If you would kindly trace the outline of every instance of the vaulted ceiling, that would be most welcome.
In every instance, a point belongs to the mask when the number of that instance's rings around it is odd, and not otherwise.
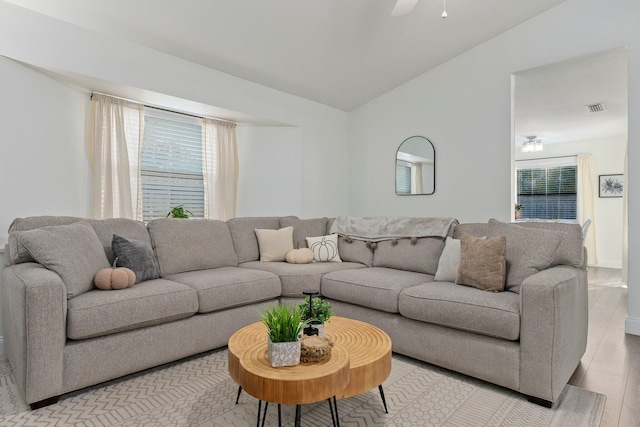
[[[414,10],[404,17],[390,17],[396,0],[91,0],[5,0],[76,25],[152,48],[244,79],[344,110],[349,111],[519,24],[559,4],[564,0],[451,0],[446,3],[448,18],[442,19],[443,0],[419,0]]]

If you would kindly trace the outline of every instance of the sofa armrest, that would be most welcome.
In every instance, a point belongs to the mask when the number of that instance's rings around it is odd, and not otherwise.
[[[520,339],[521,349],[520,392],[527,395],[552,402],[556,400],[578,365],[586,349],[588,322],[588,286],[586,270],[562,265],[544,270],[533,275],[524,280],[520,292],[521,316],[521,330]]]
[[[58,275],[36,263],[23,263],[4,268],[3,273],[2,306],[5,351],[12,367],[18,385],[24,396],[26,403],[34,403],[61,394],[62,388],[64,346],[66,341],[66,293],[64,283]]]

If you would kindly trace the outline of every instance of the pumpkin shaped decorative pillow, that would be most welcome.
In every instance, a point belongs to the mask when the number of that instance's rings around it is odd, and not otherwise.
[[[304,264],[312,262],[314,258],[314,253],[311,249],[307,248],[301,248],[299,249],[294,249],[289,251],[286,255],[286,260],[288,263],[299,264]]]
[[[131,269],[123,267],[116,267],[117,257],[112,266],[113,267],[101,269],[94,275],[94,283],[97,288],[104,290],[118,290],[127,288],[131,286],[136,282],[136,278],[135,274]]]
[[[314,254],[314,262],[342,262],[338,252],[338,238],[337,234],[332,234],[330,235],[315,237],[306,237],[307,244]]]

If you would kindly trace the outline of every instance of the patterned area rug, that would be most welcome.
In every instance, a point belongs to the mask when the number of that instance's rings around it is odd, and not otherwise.
[[[227,374],[227,351],[224,349],[204,354],[65,395],[54,405],[31,412],[19,396],[8,361],[0,359],[0,426],[249,426],[256,425],[257,400],[243,392],[239,405],[234,404],[238,387]],[[532,404],[515,392],[399,355],[394,355],[391,374],[383,386],[390,413],[385,414],[378,389],[355,397],[338,401],[340,426],[599,426],[606,397],[602,395],[568,385],[552,410]],[[332,424],[328,402],[302,406],[302,426],[328,426]],[[293,405],[282,405],[283,425],[292,426],[295,409]],[[265,425],[277,426],[276,405],[270,405]]]

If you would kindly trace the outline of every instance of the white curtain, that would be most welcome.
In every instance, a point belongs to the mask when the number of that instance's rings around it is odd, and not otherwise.
[[[205,218],[217,219],[225,221],[236,216],[236,209],[238,174],[238,163],[236,129],[236,124],[222,121],[203,118],[203,143],[202,147],[205,202]]]
[[[139,153],[144,122],[143,105],[100,94],[92,94],[88,154],[93,176],[92,183],[91,216],[99,219],[120,217],[134,219],[141,219],[138,207],[141,194],[138,187],[140,182]]]
[[[588,219],[592,220],[586,236],[583,236],[584,240],[584,245],[587,249],[589,265],[597,264],[596,241],[596,224],[594,202],[596,183],[595,177],[593,171],[592,157],[590,153],[578,154],[578,174],[577,193],[578,222],[583,225]]]
[[[412,175],[411,180],[411,194],[423,194],[423,182],[422,163],[411,163],[411,171]]]

